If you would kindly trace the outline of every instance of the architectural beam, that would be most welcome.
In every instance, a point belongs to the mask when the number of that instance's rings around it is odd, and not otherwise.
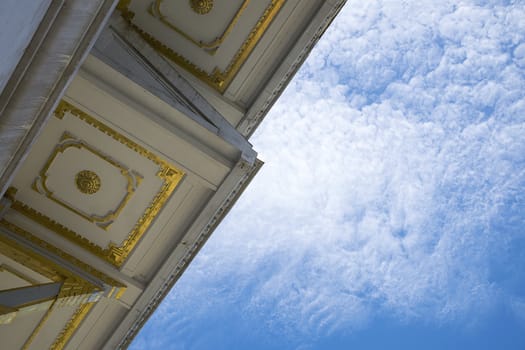
[[[106,27],[101,33],[90,54],[94,56],[127,78],[148,91],[169,105],[211,132],[217,133],[218,129],[211,120],[201,113],[195,107],[185,96],[179,89],[164,78],[162,73],[157,70],[111,28]]]
[[[6,290],[0,292],[0,306],[9,308],[18,309],[24,306],[31,305],[50,300],[57,297],[63,284],[59,282],[49,283]]]
[[[103,281],[97,277],[83,270],[62,257],[58,256],[47,250],[9,230],[6,227],[0,226],[0,235],[1,235],[13,241],[27,249],[51,261],[56,264],[65,268],[86,281],[98,287],[102,290],[107,291],[111,290],[114,286],[108,285]]]
[[[111,18],[109,27],[113,30],[120,40],[128,45],[129,49],[135,51],[136,58],[142,60],[144,64],[148,65],[159,74],[167,85],[172,87],[179,92],[199,111],[201,116],[205,116],[217,129],[216,134],[241,151],[243,161],[253,165],[256,160],[257,154],[244,136],[234,128],[201,94],[158,53],[135,32],[128,25],[117,13]],[[141,85],[140,81],[133,80],[138,84]],[[116,70],[120,69],[112,65]],[[162,96],[156,96],[164,100]],[[155,94],[155,90],[150,92]]]

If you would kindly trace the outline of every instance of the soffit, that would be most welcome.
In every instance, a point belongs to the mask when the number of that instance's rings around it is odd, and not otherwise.
[[[110,86],[96,74],[89,77],[78,75],[67,92],[68,101],[85,114],[112,130],[111,135],[71,114],[67,129],[103,153],[133,170],[143,178],[114,222],[106,229],[65,208],[60,208],[63,216],[59,218],[62,223],[76,233],[84,235],[91,234],[88,240],[106,251],[112,243],[118,249],[132,233],[131,229],[140,234],[140,243],[131,244],[127,258],[119,264],[106,259],[130,276],[141,275],[140,279],[147,283],[147,277],[163,259],[165,251],[178,241],[193,218],[211,195],[223,181],[240,157],[240,151],[233,152],[230,145],[214,134],[120,75],[110,75],[111,69],[96,72],[106,65],[93,61],[89,72],[100,74],[111,80]],[[81,194],[72,182],[73,172],[69,172],[69,191],[76,196],[87,199],[98,194],[115,199],[125,197],[124,193],[118,194],[110,186],[111,192],[104,194],[103,189],[93,195]],[[67,120],[54,117],[48,127],[53,131],[52,139],[56,141],[63,133],[59,127]],[[174,169],[184,174],[182,178],[175,174],[176,182],[162,178],[162,169]],[[68,239],[69,242],[80,243],[84,250],[93,251],[90,247],[77,240]],[[150,263],[139,262],[146,253],[151,256]],[[136,231],[136,225],[140,222],[144,224],[143,231]],[[47,197],[32,190],[31,196]],[[117,134],[121,135],[118,141],[113,137]],[[118,180],[118,175],[115,171],[113,179]],[[63,249],[75,249],[64,245]],[[54,211],[54,215],[58,216],[59,211]],[[27,181],[34,177],[28,175]]]
[[[217,90],[223,92],[234,78],[240,68],[245,62],[285,3],[285,0],[269,0],[187,1],[145,0],[121,0],[118,7],[122,15],[135,30],[156,49],[174,62]],[[203,13],[197,9],[200,2],[207,11]]]
[[[40,137],[36,141],[21,169],[11,186],[16,189],[14,209],[46,227],[51,227],[62,236],[87,248],[101,258],[116,266],[121,266],[183,178],[184,172],[166,159],[157,155],[69,102],[62,101]]]
[[[52,300],[44,303],[29,307],[19,311],[19,315],[8,325],[4,325],[0,327],[0,337],[2,340],[2,348],[9,349],[39,350],[42,349],[62,349],[68,340],[70,336],[69,332],[74,330],[68,325],[72,322],[82,321],[78,316],[85,316],[85,314],[93,304],[75,305],[54,306]]]
[[[44,228],[41,232],[51,231],[120,269],[148,231],[153,236],[172,229],[172,236],[185,222],[180,220],[169,227],[170,217],[188,209],[202,206],[209,193],[214,191],[240,156],[240,152],[219,137],[119,74],[97,60],[89,59],[89,74],[78,75],[72,83],[67,93],[68,97],[61,102],[31,150],[12,183],[14,203],[13,209]]]
[[[119,297],[124,289],[122,285],[101,273],[86,265],[81,263],[72,256],[61,253],[61,258],[75,264],[77,268],[85,272],[89,270],[106,282],[112,283],[113,287],[106,290],[103,286],[95,284],[87,280],[75,271],[57,263],[51,258],[33,250],[26,244],[5,234],[8,231],[25,241],[42,246],[46,246],[51,254],[55,254],[59,251],[54,247],[36,237],[13,222],[11,213],[7,213],[6,217],[0,221],[2,232],[0,236],[0,272],[1,282],[0,291],[43,286],[50,283],[60,283],[60,291],[51,297],[43,299],[36,298],[33,302],[22,305],[18,305],[10,310],[2,310],[0,318],[0,338],[5,349],[40,349],[44,348],[61,349],[68,341],[76,327],[82,320],[95,302],[103,295],[109,298]]]
[[[38,245],[47,249],[52,246],[66,254],[72,255],[92,266],[112,266],[121,272],[146,284],[158,267],[184,235],[189,226],[235,165],[240,155],[217,136],[168,106],[159,107],[158,99],[133,85],[119,80],[109,86],[95,76],[78,75],[32,148],[12,183],[8,196],[13,202],[5,215],[6,224],[20,228],[21,235],[34,237]],[[27,323],[14,324],[8,329],[28,329],[27,338],[31,336],[41,344],[55,343],[60,332],[69,332],[57,340],[64,346],[75,332],[73,344],[93,330],[97,334],[94,339],[103,340],[127,307],[133,304],[141,292],[129,287],[118,302],[114,300],[67,307],[48,314],[46,309],[31,313]],[[5,272],[15,287],[24,282],[11,273]],[[45,330],[36,321],[48,318]],[[94,322],[102,312],[106,322]],[[166,111],[170,119],[158,117]],[[183,130],[175,127],[184,124]]]
[[[116,110],[116,100],[110,97],[98,95],[86,85],[79,87],[74,86],[72,90],[81,92],[89,102],[88,107],[72,100],[63,100],[37,140],[12,184],[13,209],[20,214],[79,246],[116,267],[121,267],[147,232],[156,235],[181,205],[191,189],[204,188],[211,192],[229,171],[228,167],[209,156],[189,142],[178,137],[146,118],[133,121],[131,110]],[[202,205],[201,200],[206,197],[206,190],[198,198],[184,203],[184,208]],[[166,207],[170,208],[163,217],[159,217]]]
[[[2,340],[2,347],[6,349],[23,349],[25,344],[29,349],[31,344],[27,342],[48,311],[53,301],[48,301],[36,306],[29,307],[24,310],[18,311],[18,315],[7,325],[4,324],[0,326],[0,337]],[[47,324],[48,332],[52,329],[49,328],[54,328],[55,337],[65,323],[65,322],[60,325],[52,325],[51,323]],[[65,312],[65,309],[59,311]]]

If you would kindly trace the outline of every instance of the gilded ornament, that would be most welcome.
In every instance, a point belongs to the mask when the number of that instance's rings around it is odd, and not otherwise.
[[[260,18],[225,69],[221,70],[217,67],[210,73],[206,71],[177,52],[137,25],[134,21],[135,14],[130,8],[131,0],[120,0],[117,7],[125,21],[147,42],[151,45],[156,52],[166,57],[191,73],[198,78],[214,88],[221,93],[225,91],[236,75],[271,23],[287,0],[272,0]],[[186,34],[182,34],[182,31],[174,26],[164,17],[161,22],[173,29],[195,44],[203,47],[216,48],[229,33],[249,2],[245,1],[236,15],[234,19],[217,42],[205,43],[197,42]],[[160,10],[160,4],[163,0],[156,0],[151,9],[149,13],[158,18],[163,16]],[[59,109],[55,115],[59,118],[61,117]]]
[[[22,349],[29,349],[47,322],[56,307],[81,304],[54,341],[50,348],[56,350],[63,349],[80,324],[94,304],[96,295],[101,291],[100,287],[84,279],[71,270],[37,253],[33,248],[29,248],[4,235],[0,235],[0,254],[5,256],[31,270],[55,282],[63,283],[59,294],[27,339]],[[0,225],[4,229],[37,246],[68,262],[87,273],[99,279],[104,283],[113,287],[107,297],[119,299],[125,290],[126,286],[74,257],[64,252],[45,241],[33,235],[29,232],[7,221],[2,219]],[[5,192],[8,197],[16,193],[16,189],[12,188]],[[6,269],[7,265],[1,264],[2,268]]]
[[[212,10],[213,6],[213,0],[190,0],[190,5],[193,10],[197,13],[201,15],[207,14],[208,13]]]
[[[101,186],[101,182],[99,176],[95,172],[88,170],[82,170],[75,176],[75,180],[77,187],[82,193],[89,194],[93,194],[99,191]]]
[[[142,176],[114,159],[81,140],[77,139],[68,132],[64,132],[60,140],[32,185],[33,190],[44,195],[58,204],[75,213],[87,220],[94,223],[106,231],[119,215],[127,203],[130,201],[131,197],[142,180]],[[128,183],[125,194],[119,204],[118,207],[102,216],[90,214],[72,206],[59,198],[55,197],[55,193],[47,187],[48,171],[59,154],[63,153],[70,148],[84,149],[90,152],[104,161],[119,169],[121,174],[126,178]],[[61,112],[56,114],[59,118],[63,118],[65,111],[60,107]],[[81,189],[77,177],[77,188],[84,193]]]
[[[62,99],[55,112],[55,116],[60,119],[64,118],[66,114],[76,117],[117,141],[136,153],[157,165],[158,169],[156,176],[163,181],[161,187],[151,200],[149,205],[120,245],[111,243],[104,248],[88,240],[84,237],[25,204],[15,199],[16,189],[12,188],[8,189],[9,199],[13,201],[12,209],[18,212],[67,239],[82,246],[89,251],[117,267],[121,266],[157,216],[173,192],[184,176],[184,172],[174,166],[143,147],[127,138],[66,101]]]
[[[169,18],[163,11],[161,5],[164,0],[156,0],[149,6],[148,12],[154,17],[160,20],[160,22],[194,44],[203,49],[204,51],[213,56],[221,45],[232,31],[241,16],[249,4],[250,0],[245,0],[238,9],[236,13],[225,29],[224,32],[211,41],[203,41],[193,37],[191,35],[180,28],[173,22]]]
[[[64,296],[74,297],[76,292],[92,294],[97,292],[101,289],[96,285],[88,281],[83,279],[70,270],[44,257],[25,246],[4,235],[0,235],[0,253],[29,269],[55,282],[62,282],[66,287],[59,292]],[[59,256],[65,260],[70,262],[81,269],[87,271],[79,260],[65,253],[32,235],[28,232],[2,219],[0,222],[0,226],[9,231],[54,254],[61,252]],[[59,300],[57,297],[53,302],[47,311],[33,330],[21,349],[28,349],[48,320],[55,306],[59,304]],[[55,342],[58,345],[50,348],[54,349],[62,349],[76,329],[82,319],[79,318],[74,324],[70,321]],[[105,283],[110,282],[121,287],[121,284],[109,278],[105,278],[100,272],[94,270],[91,266],[84,264],[97,277],[102,277]],[[80,309],[85,309],[87,305],[91,306],[93,304],[80,305]],[[67,295],[62,294],[67,291]]]
[[[58,335],[54,342],[50,347],[51,350],[59,350],[64,348],[67,344],[71,337],[80,325],[83,320],[89,312],[95,303],[89,303],[80,305],[72,316],[68,321],[65,326]]]

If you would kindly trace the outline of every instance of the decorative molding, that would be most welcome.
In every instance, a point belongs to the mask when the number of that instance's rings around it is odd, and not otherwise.
[[[128,8],[132,0],[120,0],[117,8],[121,13],[121,15],[131,28],[138,32],[143,39],[149,44],[159,53],[163,55],[192,74],[220,92],[224,92],[261,38],[270,24],[283,6],[286,0],[272,0],[270,4],[265,10],[263,14],[237,52],[229,63],[226,69],[222,71],[216,67],[212,73],[208,73],[198,66],[160,41],[151,34],[145,31],[133,23],[135,13]]]
[[[56,203],[78,215],[101,228],[107,230],[120,214],[133,195],[143,178],[141,175],[105,154],[94,147],[81,140],[77,139],[68,132],[64,132],[59,142],[44,165],[38,176],[34,181],[32,185],[33,190],[44,195]],[[85,149],[106,162],[117,168],[122,176],[127,180],[126,193],[116,208],[102,216],[87,213],[79,209],[55,196],[54,192],[48,189],[46,182],[48,178],[48,171],[59,154],[63,154],[69,148]],[[100,179],[97,174],[87,170],[83,170],[93,174],[98,180],[98,185],[97,192],[100,187]],[[84,172],[80,172],[77,176],[76,181],[77,189],[79,186],[78,180],[78,175]]]
[[[87,313],[98,299],[102,290],[97,286],[83,279],[67,269],[25,247],[4,235],[0,235],[0,253],[55,282],[61,282],[62,284],[58,295],[24,344],[23,349],[27,349],[31,344],[48,319],[53,310],[58,307],[80,305],[77,310],[57,337],[50,349],[62,349],[83,320]],[[2,218],[0,225],[6,229],[39,246],[99,279],[105,283],[113,287],[107,297],[119,299],[126,289],[124,285],[81,261],[31,234],[23,229]]]
[[[58,101],[84,61],[115,7],[115,0],[70,1],[61,0],[48,1],[50,10],[46,15],[21,59],[25,61],[28,56],[33,56],[30,65],[24,64],[17,66],[26,73],[18,76],[16,89],[9,89],[6,95],[0,97],[1,116],[0,121],[0,139],[9,141],[3,142],[0,152],[1,159],[0,182],[0,195],[4,194],[30,150],[34,141],[48,120]],[[39,50],[33,51],[35,45],[39,46]]]
[[[54,282],[62,282],[68,279],[83,280],[65,269],[57,265],[51,261],[23,247],[19,244],[0,234],[0,253],[48,278]],[[73,256],[68,254],[44,240],[40,239],[29,232],[4,219],[0,219],[0,226],[59,257],[100,280],[106,284],[118,288],[118,293],[116,295],[112,294],[108,296],[118,298],[118,294],[121,294],[125,289],[125,285],[110,277]]]
[[[35,338],[37,333],[43,328],[51,313],[53,308],[67,304],[67,302],[72,303],[69,299],[81,296],[77,293],[87,294],[86,298],[76,299],[80,303],[88,299],[88,297],[100,291],[98,287],[78,277],[68,270],[37,254],[3,235],[0,235],[0,253],[50,279],[55,282],[62,282],[62,286],[58,296],[40,321],[24,344],[23,349],[27,349]],[[17,234],[19,234],[27,238],[31,234],[4,220],[0,220],[0,225]]]
[[[12,202],[11,208],[46,228],[75,243],[81,246],[95,255],[107,260],[110,253],[110,250],[102,248],[94,243],[93,243],[81,235],[46,216],[25,204],[17,200],[12,197],[13,204]]]
[[[289,67],[287,68],[285,73],[280,80],[275,86],[271,87],[266,86],[264,89],[271,90],[270,96],[265,96],[262,104],[255,112],[249,111],[246,118],[243,119],[238,125],[237,130],[244,136],[248,138],[250,137],[262,121],[279,96],[280,96],[297,71],[301,66],[315,45],[347,1],[345,0],[338,0],[337,4],[334,4],[329,13],[317,27],[313,35],[310,34],[310,38],[307,43],[302,49]],[[309,32],[307,29],[305,32]]]
[[[149,205],[135,224],[130,232],[120,245],[111,242],[107,247],[101,247],[87,239],[83,236],[57,222],[20,201],[16,200],[12,190],[11,192],[12,208],[36,222],[78,245],[117,267],[121,266],[149,227],[184,176],[184,172],[128,138],[112,129],[63,99],[56,109],[55,116],[61,120],[68,113],[122,144],[136,153],[156,164],[159,168],[156,176],[163,181],[160,189],[154,196]]]
[[[85,303],[87,304],[80,305],[61,331],[49,349],[53,350],[59,350],[63,349],[71,337],[94,305],[94,303]]]
[[[31,334],[22,347],[21,350],[25,350],[29,349],[30,346],[40,331],[43,327],[55,308],[55,305],[57,300],[55,299],[49,307],[48,309],[37,325],[34,329]]]
[[[213,6],[213,0],[190,0],[190,5],[194,12],[198,14],[203,15],[208,13],[212,10]]]
[[[31,251],[23,247],[17,243],[7,238],[3,235],[0,235],[0,254],[4,255],[18,263],[38,273],[54,282],[60,282],[64,280],[68,274],[67,270],[61,268],[54,264],[50,261]],[[0,221],[0,225],[10,230],[16,229],[14,226],[3,219]]]
[[[161,5],[164,0],[156,0],[149,6],[148,12],[154,17],[160,20],[160,22],[180,35],[209,54],[214,55],[220,46],[229,35],[250,2],[250,0],[245,0],[241,5],[221,35],[220,35],[211,42],[204,42],[196,39],[178,27],[168,19],[168,17],[162,12]],[[193,9],[193,3],[209,2],[208,1],[194,0],[190,0]]]
[[[99,176],[95,172],[88,170],[82,170],[76,174],[75,179],[75,183],[79,191],[85,194],[89,194],[90,195],[95,193],[99,191],[101,186],[101,181]]]
[[[257,158],[255,162],[252,166],[243,163],[241,167],[251,166],[250,170],[238,182],[235,187],[223,201],[214,214],[198,235],[193,244],[187,246],[185,254],[179,261],[172,272],[164,281],[147,303],[139,312],[138,316],[119,343],[116,348],[121,349],[127,348],[133,339],[146,321],[156,309],[160,303],[168,293],[204,244],[211,234],[233,206],[250,182],[260,169],[264,163]],[[186,242],[180,243],[186,245]]]

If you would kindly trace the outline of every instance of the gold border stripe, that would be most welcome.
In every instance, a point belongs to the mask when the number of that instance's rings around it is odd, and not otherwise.
[[[65,131],[62,135],[59,142],[54,148],[40,172],[38,177],[34,181],[31,187],[36,192],[44,195],[51,200],[87,220],[95,224],[106,231],[109,227],[120,214],[133,195],[136,189],[143,179],[141,175],[105,154],[82,140],[77,138],[70,133]],[[51,167],[57,158],[59,154],[63,154],[69,148],[85,149],[101,159],[119,170],[121,175],[127,180],[126,195],[124,195],[117,208],[112,211],[111,210],[103,216],[91,215],[65,202],[58,197],[54,197],[54,192],[49,190],[47,186],[48,172]]]
[[[206,49],[205,51],[212,56],[230,33],[237,22],[248,5],[251,0],[245,0],[241,5],[232,19],[228,24],[227,28],[225,29],[221,35],[211,42],[207,42],[199,41],[195,39],[172,23],[167,18],[163,13],[161,9],[161,3],[165,0],[156,0],[151,5],[148,11],[152,16],[158,19],[165,25],[177,33],[200,48]]]
[[[62,119],[67,112],[118,142],[159,166],[156,176],[163,180],[161,188],[155,195],[142,215],[137,221],[129,234],[123,241],[121,245],[111,244],[104,248],[97,245],[78,233],[64,226],[25,204],[15,199],[16,191],[12,190],[11,200],[13,201],[11,208],[67,239],[77,244],[99,257],[117,267],[121,267],[126,259],[148,229],[184,176],[184,172],[133,141],[122,135],[63,99],[59,104],[55,113],[56,118]]]
[[[80,306],[66,324],[53,343],[50,348],[52,350],[62,350],[75,332],[80,324],[87,315],[95,303],[88,303]]]
[[[0,253],[36,272],[56,282],[63,281],[68,277],[75,277],[72,273],[35,253],[26,249],[17,243],[0,234]],[[0,225],[14,233],[45,249],[76,266],[86,272],[98,278],[109,285],[125,289],[125,285],[117,281],[89,265],[57,248],[45,241],[33,235],[27,231],[1,218]],[[91,283],[84,281],[87,284],[91,285]]]
[[[224,92],[236,75],[263,35],[270,24],[283,6],[286,0],[272,0],[270,4],[265,10],[263,14],[248,36],[234,56],[225,70],[221,71],[216,67],[212,73],[208,73],[157,39],[152,35],[133,23],[133,19],[136,14],[128,8],[132,0],[120,0],[117,8],[126,22],[147,42],[158,52],[188,71],[195,76],[220,92]]]
[[[46,312],[41,319],[38,324],[33,331],[30,336],[26,341],[21,349],[22,350],[27,350],[36,337],[39,332],[42,328],[47,320],[50,316],[52,312],[56,302],[56,298],[51,304]]]

